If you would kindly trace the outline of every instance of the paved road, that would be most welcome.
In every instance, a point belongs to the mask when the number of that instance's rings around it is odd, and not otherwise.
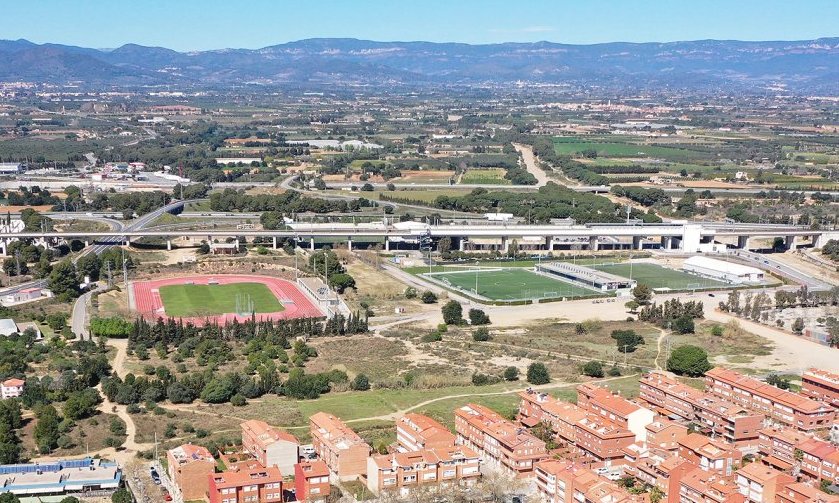
[[[762,269],[766,269],[789,278],[807,287],[810,291],[819,291],[830,290],[834,285],[829,284],[818,279],[804,272],[802,272],[780,261],[776,260],[769,254],[760,254],[744,250],[733,250],[731,254],[747,261],[752,262]]]
[[[73,306],[71,321],[71,331],[84,341],[90,339],[90,335],[88,327],[89,318],[88,317],[88,311],[90,307],[90,303],[91,297],[95,290],[95,289],[84,293],[78,298],[76,300]]]

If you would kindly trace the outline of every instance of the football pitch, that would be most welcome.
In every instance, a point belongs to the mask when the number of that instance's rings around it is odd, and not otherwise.
[[[206,316],[236,313],[237,309],[237,298],[243,312],[252,312],[246,305],[253,302],[253,313],[273,313],[283,311],[283,306],[267,286],[261,283],[243,282],[239,283],[206,285],[198,284],[169,285],[160,287],[159,292],[166,315],[173,317],[183,317]]]
[[[524,269],[484,270],[479,269],[454,273],[441,273],[431,274],[430,277],[464,291],[471,292],[475,290],[477,274],[477,293],[484,297],[495,300],[506,300],[536,298],[576,297],[599,294],[600,292],[582,287],[556,279],[549,278]]]
[[[630,269],[630,263],[595,265],[589,267],[605,272],[628,278],[631,276],[638,284],[645,284],[652,288],[669,288],[675,290],[707,289],[716,288],[726,288],[732,286],[726,283],[694,275],[684,272],[660,266],[655,264],[643,263],[632,264]]]

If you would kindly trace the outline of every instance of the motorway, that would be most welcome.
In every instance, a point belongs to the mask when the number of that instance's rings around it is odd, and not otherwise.
[[[763,254],[759,254],[745,250],[732,250],[730,253],[748,262],[752,262],[762,269],[766,269],[778,273],[791,279],[802,285],[805,285],[810,291],[819,290],[829,290],[835,286],[822,281],[812,276],[798,270],[780,261],[773,259],[771,255]]]

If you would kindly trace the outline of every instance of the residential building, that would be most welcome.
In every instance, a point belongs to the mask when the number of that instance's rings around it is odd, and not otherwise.
[[[705,377],[707,390],[716,395],[724,398],[755,412],[760,413],[781,424],[793,427],[803,431],[815,431],[827,429],[832,425],[835,415],[834,409],[830,406],[790,391],[780,389],[734,371],[717,367],[706,372]]]
[[[782,427],[780,428],[764,428],[759,431],[759,452],[762,462],[779,470],[787,472],[791,472],[795,464],[797,464],[796,455],[797,446],[809,438],[806,434],[795,429]]]
[[[548,456],[545,443],[490,409],[476,404],[470,403],[455,410],[455,425],[459,444],[469,446],[482,456],[485,462],[493,463],[518,477],[524,477],[532,475],[534,463]]]
[[[243,449],[254,457],[265,467],[274,466],[278,467],[282,473],[292,473],[299,458],[299,441],[291,434],[269,425],[265,421],[255,420],[249,420],[241,423],[242,441]]]
[[[576,423],[576,441],[575,446],[579,453],[589,458],[603,467],[610,467],[615,463],[623,461],[625,454],[625,449],[635,442],[635,434],[627,429],[609,422],[597,416],[590,414]]]
[[[679,485],[679,503],[742,503],[746,501],[745,496],[739,493],[732,476],[725,476],[701,469],[696,469],[686,474],[682,479]]]
[[[815,400],[821,401],[829,404],[835,408],[839,408],[839,373],[831,372],[826,370],[811,368],[802,374],[802,379],[801,393]]]
[[[732,475],[735,462],[739,462],[741,458],[732,447],[725,443],[697,433],[691,433],[679,442],[679,456],[698,465],[704,471],[715,472],[727,477]]]
[[[649,502],[647,495],[633,495],[613,482],[597,475],[594,471],[568,460],[546,459],[535,464],[535,479],[537,491],[542,500],[547,503],[586,503],[593,502],[622,503]]]
[[[20,397],[23,393],[25,385],[25,381],[15,378],[11,378],[0,383],[0,398],[4,399]]]
[[[582,409],[598,416],[602,419],[623,428],[627,429],[635,434],[636,440],[642,442],[646,440],[646,426],[654,421],[655,413],[651,410],[643,407],[605,389],[590,383],[585,383],[577,386],[578,398],[577,405]]]
[[[519,393],[521,400],[519,407],[517,419],[523,425],[527,427],[533,427],[542,422],[550,425],[556,437],[557,443],[574,443],[576,439],[576,423],[587,415],[586,411],[571,403],[561,401],[547,394],[530,389]]]
[[[476,451],[467,446],[450,446],[452,447],[436,448],[372,456],[368,458],[367,475],[367,485],[369,490],[377,495],[385,491],[404,496],[410,493],[412,489],[419,487],[452,485],[465,486],[471,485],[480,478],[480,466],[481,460]]]
[[[645,458],[638,461],[635,466],[635,475],[638,480],[650,486],[658,488],[665,497],[662,501],[669,503],[677,503],[679,499],[679,489],[681,482],[685,475],[699,468],[696,464],[674,455],[662,460],[657,458]]]
[[[652,406],[664,415],[699,424],[704,428],[706,433],[720,438],[739,447],[749,447],[757,445],[758,430],[762,427],[765,417],[731,401],[710,394],[683,384],[664,372],[650,372],[642,377],[639,382],[639,398]]]
[[[839,483],[839,449],[832,444],[815,438],[810,438],[796,445],[796,449],[801,452],[800,471],[801,476],[815,481],[826,480],[832,483]]]
[[[661,418],[646,426],[647,433],[646,440],[648,448],[674,453],[678,451],[679,447],[679,441],[688,436],[688,427],[667,419]]]
[[[283,502],[283,478],[279,468],[273,467],[262,467],[237,471],[228,471],[208,475],[208,485],[207,496],[209,503],[272,503]]]
[[[373,449],[340,419],[332,415],[322,412],[318,412],[310,417],[310,428],[313,446],[318,455],[327,465],[332,475],[341,480],[352,480],[366,473],[367,459]]]
[[[397,449],[400,453],[425,449],[450,447],[455,445],[456,436],[438,422],[427,416],[415,413],[407,413],[396,422]]]
[[[748,502],[757,503],[774,503],[776,500],[776,494],[782,490],[784,486],[795,482],[795,479],[789,475],[762,464],[758,463],[749,463],[737,471],[735,481],[739,493],[745,497]]]
[[[208,475],[215,473],[216,462],[210,452],[204,447],[191,444],[185,444],[167,451],[167,472],[170,479],[180,493],[184,501],[199,500],[204,498],[208,490]]]
[[[839,503],[839,495],[830,495],[809,484],[800,482],[798,483],[788,484],[776,493],[776,501],[779,503]]]
[[[324,461],[319,460],[315,461],[302,461],[294,466],[295,483],[295,491],[296,499],[301,502],[314,502],[323,500],[330,494],[331,488],[329,477],[329,469]]]

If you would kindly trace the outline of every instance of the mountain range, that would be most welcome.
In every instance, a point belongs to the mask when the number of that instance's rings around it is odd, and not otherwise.
[[[108,50],[53,44],[36,44],[26,40],[0,40],[0,81],[29,81],[53,83],[82,82],[91,86],[129,86],[175,84],[198,86],[226,86],[246,83],[310,85],[318,84],[411,85],[455,85],[532,83],[581,85],[618,89],[669,89],[727,91],[777,92],[784,89],[794,92],[839,94],[839,37],[802,41],[775,41],[755,42],[710,40],[660,43],[609,43],[589,45],[575,45],[546,42],[474,45],[455,43],[403,42],[380,42],[352,39],[327,38],[302,40],[258,49],[229,49],[188,52],[130,44]]]

